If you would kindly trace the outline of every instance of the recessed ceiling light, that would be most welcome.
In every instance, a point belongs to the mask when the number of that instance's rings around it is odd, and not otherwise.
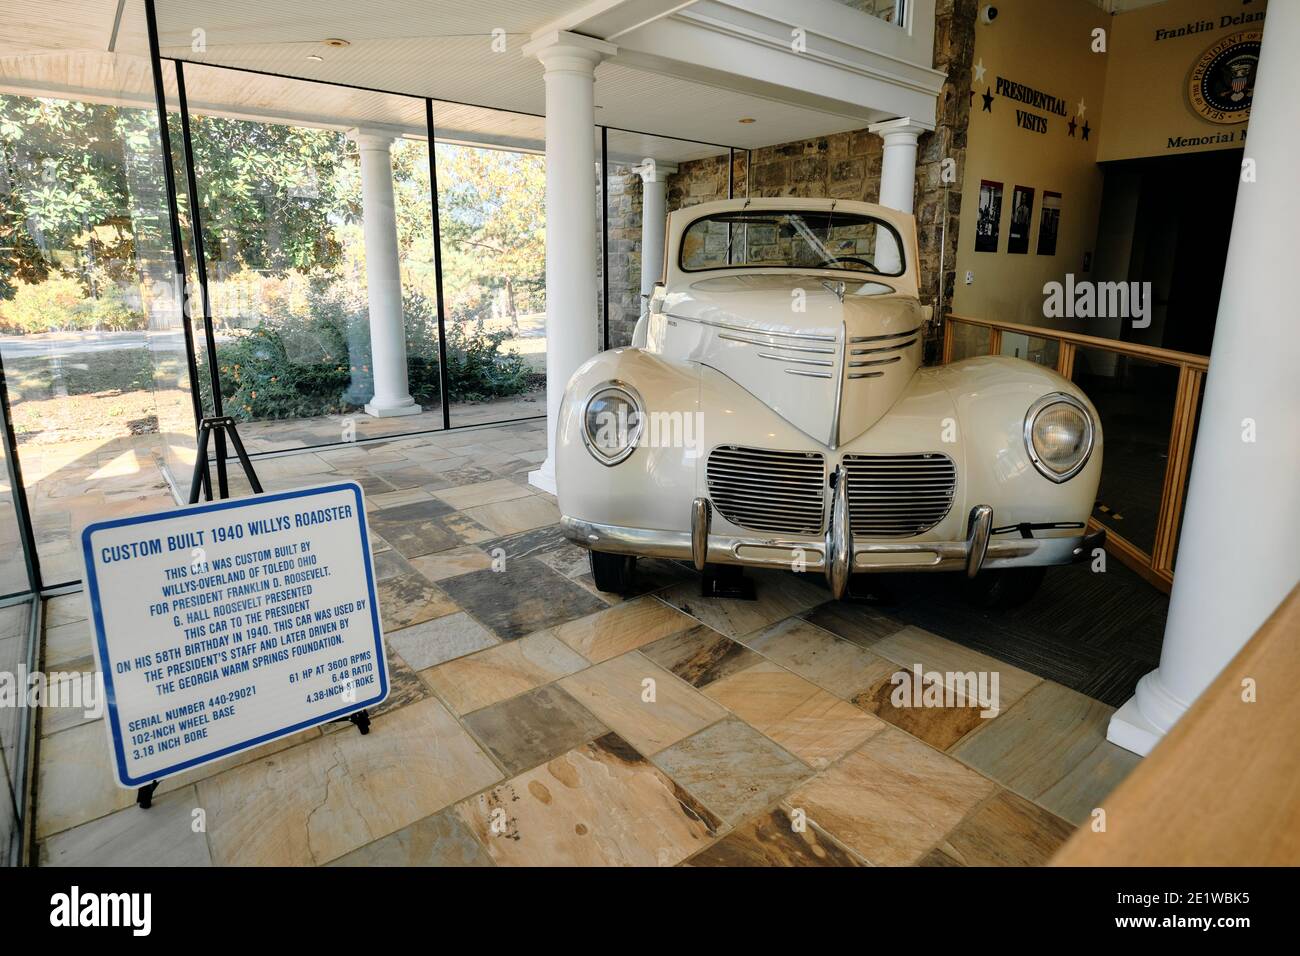
[[[349,46],[351,42],[344,39],[338,38],[327,38],[322,41],[326,46],[340,48]]]
[[[315,62],[323,62],[323,57],[319,55],[315,54],[310,54],[306,56],[307,60]]]
[[[752,124],[756,122],[755,118],[749,117],[739,118],[738,122],[742,124]]]

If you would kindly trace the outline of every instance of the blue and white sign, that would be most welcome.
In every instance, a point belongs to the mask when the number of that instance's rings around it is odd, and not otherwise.
[[[199,505],[96,523],[85,528],[82,539],[96,658],[106,688],[106,722],[119,785],[133,788],[379,703],[388,695],[388,678],[362,492],[356,483],[350,482]]]

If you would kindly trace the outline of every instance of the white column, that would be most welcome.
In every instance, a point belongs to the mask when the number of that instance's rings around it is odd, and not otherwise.
[[[376,417],[388,417],[417,414],[423,409],[413,401],[409,392],[396,217],[390,147],[396,136],[392,131],[358,128],[350,131],[349,136],[357,143],[360,154],[363,222],[374,393],[365,406],[366,413]]]
[[[868,125],[869,132],[881,136],[884,142],[879,199],[878,204],[910,214],[914,209],[917,145],[919,136],[928,129],[904,117]],[[901,253],[895,246],[892,235],[882,232],[878,235],[874,261],[880,272],[892,272],[899,266]]]
[[[1256,181],[1238,184],[1236,204],[1189,487],[1176,572],[1159,668],[1140,679],[1135,696],[1111,717],[1108,739],[1143,755],[1167,732],[1248,640],[1300,578],[1300,555],[1295,532],[1300,526],[1300,432],[1295,414],[1300,402],[1294,281],[1296,248],[1300,248],[1300,189],[1294,175],[1294,158],[1300,154],[1300,125],[1295,122],[1294,92],[1300,84],[1300,2],[1273,5],[1265,29],[1244,158],[1255,163]],[[1259,674],[1260,694],[1291,694],[1295,688],[1267,685],[1269,674]]]
[[[576,34],[554,32],[537,37],[524,47],[524,55],[535,56],[543,63],[546,95],[546,209],[547,409],[548,455],[540,469],[529,474],[530,484],[555,494],[554,456],[558,413],[567,382],[579,365],[598,351],[597,296],[596,194],[593,177],[596,159],[594,140],[594,71],[597,64],[618,49],[612,44]]]
[[[639,316],[644,318],[648,314],[650,297],[655,284],[662,278],[664,262],[664,246],[666,223],[666,178],[677,171],[677,165],[647,159],[634,169],[642,177],[642,220],[640,308]]]

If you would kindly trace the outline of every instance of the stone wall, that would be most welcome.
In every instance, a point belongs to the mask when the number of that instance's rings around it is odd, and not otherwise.
[[[609,334],[610,347],[619,347],[630,343],[634,327],[640,313],[641,240],[642,236],[642,178],[627,166],[612,166],[608,171],[608,197]]]
[[[942,312],[937,301],[943,206],[946,186],[948,214],[944,260],[944,303],[950,303],[954,283],[961,185],[970,108],[969,92],[978,0],[937,0],[934,67],[949,74],[938,102],[936,131],[922,135],[918,143],[915,208],[920,251],[921,299]],[[776,145],[736,154],[733,172],[734,195],[762,197],[828,197],[874,202],[878,200],[883,146],[883,140],[863,129]],[[727,159],[726,155],[684,163],[668,178],[667,201],[669,211],[727,196]],[[936,361],[941,340],[940,324],[936,321],[926,333],[926,361]],[[953,158],[951,182],[944,183],[944,159]]]

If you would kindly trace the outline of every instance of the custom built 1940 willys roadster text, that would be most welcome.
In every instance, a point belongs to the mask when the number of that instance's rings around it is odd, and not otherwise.
[[[632,346],[600,353],[580,367],[569,382],[557,425],[556,470],[562,526],[568,538],[589,549],[594,580],[600,590],[622,592],[630,587],[638,555],[691,561],[707,577],[743,565],[824,572],[835,597],[845,596],[852,574],[951,569],[965,573],[973,598],[988,605],[1016,604],[1034,593],[1045,567],[1089,556],[1101,537],[1084,535],[1101,471],[1102,436],[1095,408],[1077,387],[1048,368],[1005,356],[977,357],[938,367],[921,367],[922,338],[930,310],[919,303],[916,228],[912,216],[873,204],[805,198],[718,201],[674,211],[668,219],[665,277],[636,328]]]

